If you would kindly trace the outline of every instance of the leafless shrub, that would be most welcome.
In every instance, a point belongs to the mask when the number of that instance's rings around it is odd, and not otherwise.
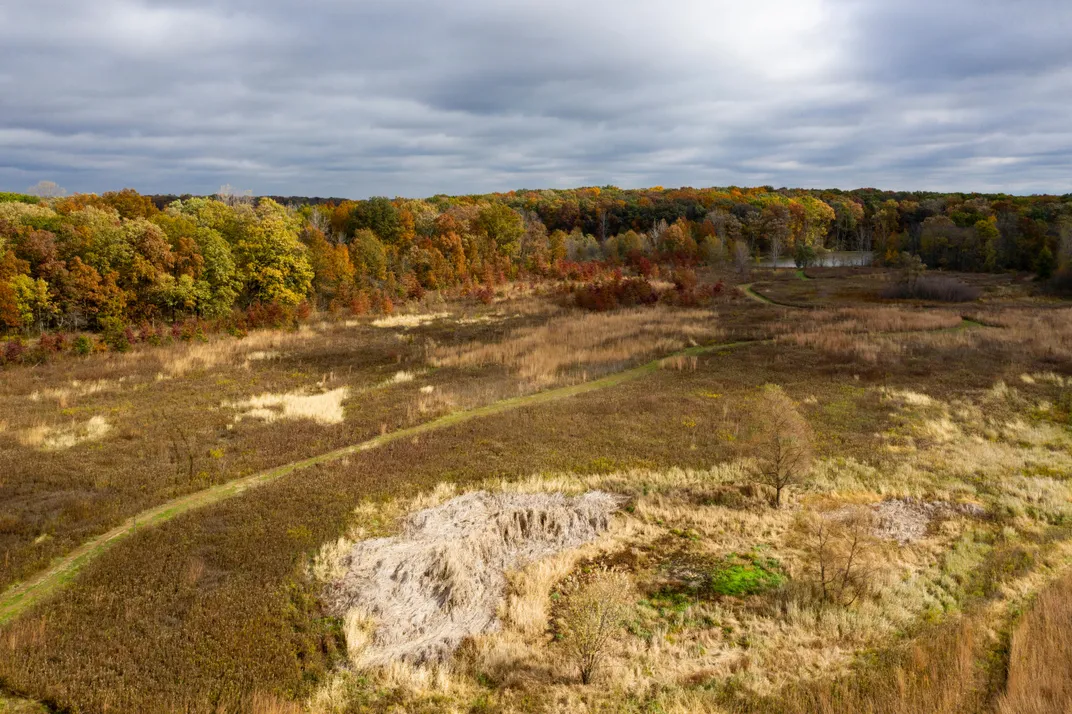
[[[981,294],[980,289],[948,276],[924,275],[910,281],[902,281],[889,285],[881,291],[881,297],[889,299],[910,299],[929,300],[945,302],[969,302],[978,299]]]
[[[63,188],[59,186],[54,182],[47,180],[43,180],[25,190],[27,194],[43,198],[61,198],[67,195],[67,191]]]
[[[812,430],[787,394],[778,385],[765,385],[757,410],[758,423],[757,434],[759,443],[757,462],[754,471],[754,482],[771,487],[775,491],[770,504],[776,508],[781,506],[783,492],[786,488],[803,482],[810,468],[812,460]]]
[[[869,511],[861,508],[835,514],[801,514],[794,526],[805,554],[805,582],[811,591],[822,603],[846,607],[871,593],[875,572],[875,553],[877,545],[874,535],[874,515]]]
[[[633,584],[627,574],[616,571],[601,571],[569,595],[561,619],[564,648],[571,661],[577,668],[583,684],[589,684],[607,658],[615,635],[619,631],[632,603]]]

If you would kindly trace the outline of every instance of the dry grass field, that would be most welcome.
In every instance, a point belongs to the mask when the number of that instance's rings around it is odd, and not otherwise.
[[[757,712],[1031,714],[1066,710],[1070,702],[1069,573],[1072,557],[1072,307],[1032,297],[1028,285],[987,277],[980,300],[958,305],[891,302],[863,295],[883,276],[855,268],[752,275],[754,290],[782,305],[765,304],[731,290],[704,309],[657,306],[604,313],[574,312],[530,291],[487,305],[435,303],[387,319],[314,322],[302,329],[7,369],[0,391],[0,588],[16,583],[127,518],[186,494],[465,410],[584,383],[668,356],[636,377],[553,401],[511,402],[511,409],[443,426],[303,469],[258,488],[139,530],[94,558],[63,587],[0,627],[0,712],[21,712],[34,701],[55,712]],[[374,612],[334,610],[326,598],[366,539],[418,534],[423,513],[479,489],[492,494],[612,494],[620,504],[607,526],[549,557],[525,559],[526,538],[552,538],[555,518],[505,519],[503,541],[516,544],[520,565],[488,579],[466,579],[450,543],[437,545],[422,583],[451,612],[465,613],[469,601],[496,602],[495,616],[447,656],[386,662],[366,655],[382,634]],[[590,595],[613,581],[612,609]],[[786,482],[780,508],[771,506],[778,476]],[[592,664],[590,683],[581,682],[581,657]],[[488,593],[481,582],[506,582]]]

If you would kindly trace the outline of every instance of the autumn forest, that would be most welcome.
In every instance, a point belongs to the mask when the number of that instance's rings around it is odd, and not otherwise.
[[[0,329],[9,336],[8,353],[22,355],[20,338],[47,332],[85,330],[102,333],[106,342],[120,349],[133,327],[194,320],[238,328],[288,320],[312,308],[383,314],[428,290],[458,288],[470,295],[525,276],[559,278],[591,274],[591,266],[648,275],[654,265],[721,265],[743,271],[763,260],[792,259],[801,268],[821,261],[828,251],[871,251],[876,264],[894,264],[907,252],[931,268],[970,272],[1029,271],[1054,290],[1067,289],[1072,280],[1072,197],[885,192],[876,190],[664,189],[626,190],[610,187],[516,192],[502,194],[434,197],[422,200],[375,198],[360,201],[244,196],[225,189],[210,197],[144,196],[133,190],[43,199],[19,194],[0,194]]]

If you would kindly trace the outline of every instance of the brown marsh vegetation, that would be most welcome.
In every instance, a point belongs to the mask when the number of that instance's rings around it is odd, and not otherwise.
[[[4,372],[3,482],[5,583],[19,578],[124,517],[178,494],[349,443],[445,412],[635,365],[697,343],[755,341],[735,350],[691,354],[630,383],[445,428],[293,474],[247,495],[203,508],[137,534],[100,556],[63,590],[0,629],[0,690],[70,711],[300,712],[423,711],[846,712],[1013,712],[1058,702],[1069,663],[1063,574],[1072,560],[1072,435],[1069,431],[1072,310],[1029,300],[1008,285],[958,309],[850,303],[825,281],[866,279],[848,272],[774,278],[820,309],[795,310],[731,296],[702,313],[664,306],[594,315],[566,312],[535,294],[500,302],[464,319],[451,305],[381,328],[362,320],[228,344],[217,358],[153,350]],[[500,613],[502,630],[473,638],[442,666],[357,668],[348,664],[353,634],[323,609],[314,563],[337,540],[392,534],[403,514],[477,487],[576,494],[599,488],[627,499],[611,530],[594,543],[510,574]],[[586,686],[571,659],[565,625],[571,596],[602,571],[626,579],[634,591]],[[769,439],[757,419],[767,385],[777,385],[810,433],[811,469],[787,485],[780,510],[754,475]],[[321,395],[344,389],[343,419],[288,418],[284,395]],[[60,449],[18,435],[45,426],[51,435],[101,416],[110,431]],[[909,541],[890,540],[884,514],[903,511],[922,520]],[[238,416],[255,409],[273,410],[275,417]],[[167,434],[181,424],[191,445]],[[1053,677],[1036,676],[1041,661]]]

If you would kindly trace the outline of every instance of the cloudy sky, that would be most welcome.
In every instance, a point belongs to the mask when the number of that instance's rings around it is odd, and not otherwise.
[[[308,0],[0,0],[0,190],[20,190],[47,178],[71,191],[214,192],[222,183],[264,194],[364,197],[371,195],[410,196],[588,185],[651,186],[763,185],[1066,193],[1072,189],[1072,3],[1064,0],[595,0]]]

